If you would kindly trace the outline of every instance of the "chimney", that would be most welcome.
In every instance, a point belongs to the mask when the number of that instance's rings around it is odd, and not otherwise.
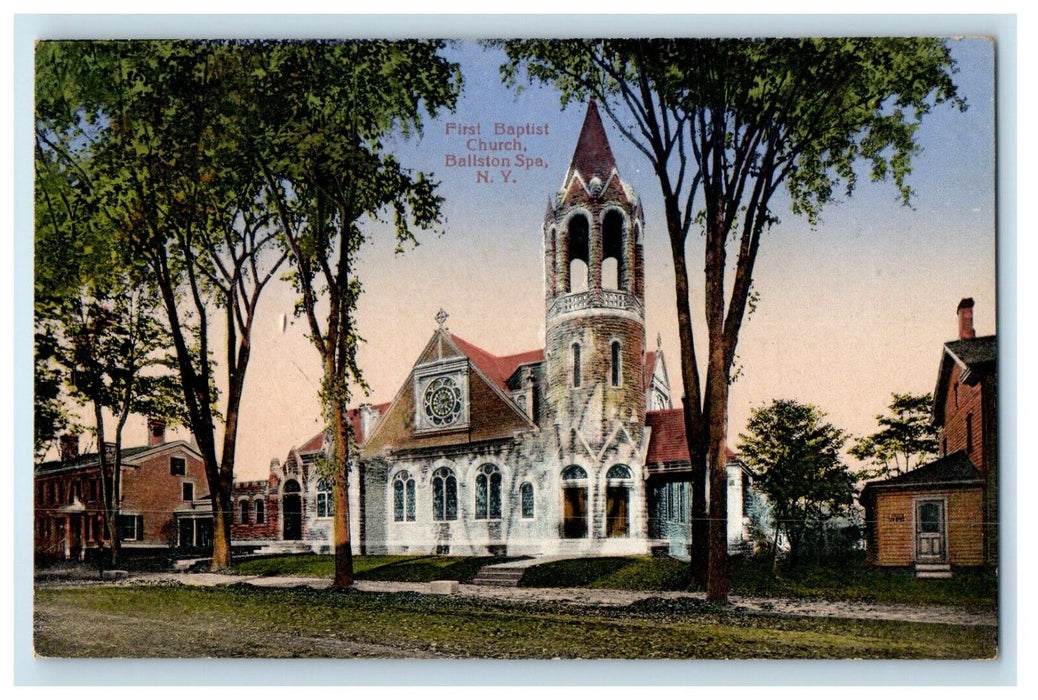
[[[154,447],[165,443],[165,435],[166,421],[160,418],[150,418],[148,421],[148,430],[149,432],[148,447]]]
[[[70,433],[60,436],[60,458],[62,462],[75,460],[79,455],[79,437],[77,434]]]
[[[971,298],[963,298],[960,302],[957,308],[959,335],[959,339],[972,339],[976,337],[975,331],[973,325],[973,312],[974,300]]]
[[[375,409],[369,404],[364,404],[360,407],[361,427],[361,435],[357,436],[359,444],[365,443],[371,431],[379,419],[381,415],[379,411]]]

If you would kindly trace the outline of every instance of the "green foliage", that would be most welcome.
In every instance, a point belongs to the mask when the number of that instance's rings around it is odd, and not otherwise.
[[[840,453],[846,441],[845,433],[824,420],[825,414],[815,407],[790,400],[775,400],[769,405],[753,409],[747,425],[747,434],[740,434],[739,452],[741,457],[754,472],[754,483],[769,499],[777,525],[787,536],[790,546],[791,561],[797,562],[813,533],[824,532],[828,521],[849,511],[854,496],[854,478],[842,460]]]
[[[937,427],[931,423],[930,416],[933,399],[932,394],[903,394],[893,393],[888,413],[875,416],[881,430],[871,435],[858,439],[849,451],[852,456],[872,464],[873,469],[859,474],[863,478],[884,478],[907,472],[915,466],[920,466],[925,459],[936,456],[939,451]]]

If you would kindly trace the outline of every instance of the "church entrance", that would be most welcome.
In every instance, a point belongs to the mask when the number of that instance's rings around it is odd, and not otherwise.
[[[607,471],[606,506],[606,537],[629,537],[629,514],[630,492],[633,481],[631,470],[626,465],[614,465]]]
[[[293,480],[286,483],[284,489],[282,509],[283,535],[283,540],[302,540],[302,504],[299,483]]]
[[[588,534],[587,489],[587,473],[583,468],[573,465],[562,472],[563,490],[563,537],[572,539],[579,538],[586,538]]]
[[[608,486],[607,491],[607,537],[627,537],[629,533],[629,491],[626,487]]]

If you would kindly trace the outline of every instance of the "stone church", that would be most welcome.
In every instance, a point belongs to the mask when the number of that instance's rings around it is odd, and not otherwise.
[[[354,548],[365,554],[432,553],[459,555],[626,555],[665,551],[687,557],[690,468],[681,408],[673,408],[681,389],[671,387],[659,339],[654,350],[646,349],[642,204],[633,189],[621,179],[596,105],[591,102],[562,186],[553,194],[542,224],[546,347],[508,356],[496,356],[449,332],[446,312],[436,315],[437,327],[390,403],[362,407],[351,414],[360,454],[349,475]],[[294,540],[317,552],[330,548],[331,510],[330,487],[314,475],[312,466],[325,447],[319,435],[273,464],[268,481],[237,485],[237,497],[244,503],[233,529],[236,541]],[[733,548],[741,545],[747,537],[746,507],[752,503],[748,474],[729,452],[728,538]],[[248,521],[249,505],[259,497],[267,500],[263,524]]]

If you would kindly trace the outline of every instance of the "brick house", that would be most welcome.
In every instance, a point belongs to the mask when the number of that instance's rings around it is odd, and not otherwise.
[[[976,337],[973,325],[973,299],[963,299],[958,306],[959,338],[943,345],[931,419],[939,429],[941,458],[899,476],[867,483],[859,499],[866,511],[868,562],[880,566],[914,566],[921,575],[950,575],[951,566],[998,565],[997,336]]]
[[[193,446],[183,441],[166,442],[164,421],[150,420],[148,445],[123,448],[118,523],[123,551],[166,548],[172,545],[205,547],[211,539],[212,525],[211,513],[207,524],[189,516],[201,507],[208,508],[207,483],[201,456]],[[98,452],[79,454],[78,436],[66,435],[61,438],[60,459],[37,464],[34,477],[35,495],[34,519],[35,555],[47,559],[86,559],[89,552],[108,539],[104,521]],[[114,444],[105,446],[114,453]]]
[[[673,409],[663,352],[646,351],[642,207],[636,192],[620,178],[596,105],[591,102],[562,186],[552,196],[541,227],[544,274],[545,347],[508,355],[493,354],[448,330],[446,312],[437,313],[437,326],[390,403],[359,408],[350,415],[360,452],[349,478],[353,541],[362,553],[527,554],[643,554],[671,546],[667,530],[653,523],[673,484],[690,480],[687,454],[670,444],[680,412]],[[319,552],[330,545],[330,494],[312,467],[325,447],[320,435],[289,455],[284,466],[272,462],[266,495],[268,516],[280,507],[280,524],[268,517],[266,536],[296,540]],[[742,539],[742,479],[736,478],[729,537]],[[247,502],[256,496],[243,484],[240,499]],[[235,537],[248,535],[245,522],[235,528]],[[673,544],[684,552],[687,533]],[[667,457],[650,466],[648,455]]]

